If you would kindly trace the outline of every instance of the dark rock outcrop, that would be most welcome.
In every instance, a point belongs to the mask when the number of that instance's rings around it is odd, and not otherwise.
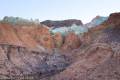
[[[21,33],[22,35],[23,33],[22,37],[25,37],[23,36],[27,37],[28,34],[33,40],[34,38],[34,40],[37,44],[38,45],[45,47],[43,48],[51,49],[55,47],[54,44],[54,42],[52,36],[49,31],[49,28],[47,26],[43,25],[39,25],[35,26],[21,26],[15,27],[16,31]],[[30,43],[28,38],[27,38],[23,40],[28,40],[29,44]],[[32,42],[31,44],[33,44]]]
[[[55,27],[53,28],[64,27],[64,26],[68,27],[72,26],[74,24],[79,25],[83,25],[81,21],[82,20],[71,19],[67,19],[69,20],[57,21],[47,20],[40,23],[46,25],[49,27]]]

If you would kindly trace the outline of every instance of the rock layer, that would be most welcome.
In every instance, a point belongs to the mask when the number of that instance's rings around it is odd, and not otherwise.
[[[46,25],[49,27],[52,27],[56,28],[61,27],[65,27],[63,26],[69,27],[73,25],[74,24],[79,25],[83,25],[81,21],[80,20],[72,19],[67,19],[69,20],[57,21],[47,20],[40,23]]]

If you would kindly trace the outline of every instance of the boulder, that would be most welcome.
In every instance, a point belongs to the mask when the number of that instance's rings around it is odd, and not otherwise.
[[[16,34],[14,27],[13,29],[12,25],[3,23],[0,23],[0,44],[8,44],[20,46],[25,46],[23,42],[21,41],[17,35],[17,32]]]

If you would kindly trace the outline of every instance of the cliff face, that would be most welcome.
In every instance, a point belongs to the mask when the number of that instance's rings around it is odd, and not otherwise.
[[[2,24],[1,22],[0,27],[0,35],[1,39],[0,37],[0,43],[3,44],[10,44],[14,45],[25,46],[22,42],[23,41],[19,41],[21,40],[17,37],[17,33],[16,35],[14,28],[13,30],[13,27],[8,24]]]
[[[80,41],[79,37],[75,34],[74,33],[72,34],[70,33],[63,37],[60,33],[58,34],[59,33],[55,33],[53,36],[50,32],[48,27],[43,25],[25,26],[19,26],[17,25],[13,26],[9,24],[3,23],[0,24],[1,36],[0,34],[1,39],[0,37],[1,41],[0,39],[1,44],[8,44],[20,46],[25,47],[32,49],[40,49],[40,47],[43,51],[44,49],[45,48],[50,50],[56,48],[67,50],[71,49],[72,50],[78,48],[80,45]],[[70,40],[70,44],[69,42]]]

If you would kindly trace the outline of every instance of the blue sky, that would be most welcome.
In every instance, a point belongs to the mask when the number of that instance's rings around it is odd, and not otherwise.
[[[0,18],[3,18],[5,16],[16,16],[31,19],[29,18],[37,19],[37,18],[41,21],[50,19],[51,20],[56,20],[73,19],[80,19],[84,23],[88,22],[97,15],[105,16],[109,16],[109,14],[115,12],[119,12],[120,10],[120,0],[0,0]]]

